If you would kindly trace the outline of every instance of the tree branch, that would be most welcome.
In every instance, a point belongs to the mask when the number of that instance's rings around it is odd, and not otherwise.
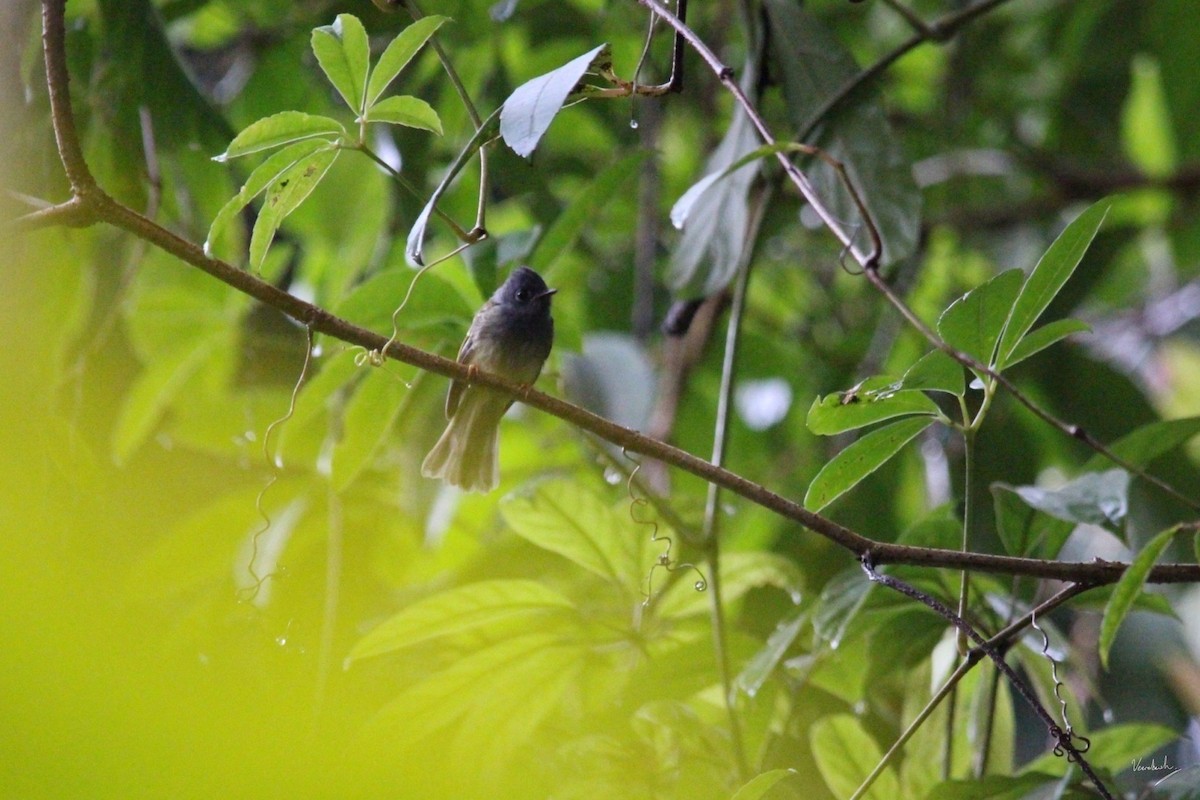
[[[103,221],[135,235],[243,293],[287,315],[312,330],[367,349],[381,351],[389,357],[438,375],[494,388],[625,449],[662,461],[731,491],[825,537],[860,557],[869,557],[874,564],[896,563],[1042,577],[1097,585],[1116,581],[1128,565],[1114,562],[1073,563],[916,547],[873,541],[754,482],[671,445],[623,427],[575,405],[527,387],[387,338],[337,317],[219,259],[210,258],[196,245],[113,199],[96,185],[80,149],[68,98],[64,20],[65,0],[43,0],[44,50],[50,92],[52,121],[60,154],[75,197],[63,206],[80,207],[76,220]],[[1169,564],[1155,567],[1147,578],[1151,582],[1200,582],[1200,564]]]

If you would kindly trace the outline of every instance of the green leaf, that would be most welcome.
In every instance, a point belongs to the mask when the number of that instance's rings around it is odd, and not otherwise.
[[[367,116],[368,121],[394,124],[431,131],[439,135],[443,132],[440,118],[434,109],[425,101],[411,96],[393,96],[386,98],[369,109]]]
[[[993,483],[990,488],[993,496],[998,533],[1007,555],[1026,556],[1033,554],[1039,544],[1045,543],[1048,548],[1043,554],[1047,559],[1056,557],[1058,549],[1074,527],[1072,523],[1042,514],[1025,502],[1017,493],[1017,488],[1003,483]]]
[[[1128,510],[1129,473],[1118,468],[1102,472],[1089,472],[1056,489],[1049,489],[1033,486],[1016,486],[1015,491],[1025,503],[1056,518],[1070,522],[1100,525],[1116,525],[1124,518]]]
[[[649,155],[648,151],[636,151],[604,168],[582,191],[580,191],[559,215],[537,243],[529,260],[529,266],[543,275],[547,275],[549,269],[562,254],[571,248],[580,235],[594,220],[598,210],[606,207],[612,199],[638,172]]]
[[[809,731],[809,742],[812,754],[824,781],[835,797],[850,797],[882,759],[882,751],[873,738],[865,731],[859,719],[847,714],[836,714],[819,719]],[[893,769],[889,765],[878,777],[864,797],[870,800],[893,800],[900,795],[899,782]]]
[[[364,91],[368,80],[370,48],[367,34],[361,22],[352,14],[339,14],[332,25],[315,28],[312,33],[311,42],[312,49],[322,70],[353,112],[360,116],[364,108]]]
[[[205,253],[211,256],[213,245],[222,230],[241,212],[243,208],[300,161],[329,146],[327,141],[320,139],[306,139],[292,144],[273,154],[253,170],[238,193],[223,206],[214,219],[204,244]]]
[[[369,371],[347,404],[342,425],[345,434],[334,446],[332,464],[332,485],[337,492],[344,491],[369,463],[388,438],[392,427],[410,395],[407,385],[397,376],[381,368],[374,368]]]
[[[673,251],[665,280],[675,296],[687,298],[708,296],[722,289],[730,283],[743,257],[750,216],[749,191],[758,169],[747,166],[733,171],[730,176],[699,192],[687,208],[688,222]],[[739,109],[735,113],[726,134],[708,159],[705,169],[712,175],[719,175],[759,143],[760,139],[746,114]]]
[[[792,0],[768,0],[764,5],[770,30],[772,76],[779,75],[791,119],[800,139],[815,144],[844,165],[848,178],[860,195],[883,240],[882,265],[893,263],[914,251],[920,231],[922,197],[913,177],[912,164],[899,137],[889,123],[885,107],[875,89],[860,86],[853,100],[820,120],[818,127],[811,129],[816,111],[863,71],[851,54],[816,15]],[[834,217],[843,220],[850,233],[858,233],[858,244],[866,243],[865,227],[858,208],[847,193],[836,171],[824,160],[814,161],[806,171],[816,191],[825,201]]]
[[[412,605],[380,624],[356,643],[347,657],[348,663],[369,657],[392,652],[434,639],[476,629],[492,627],[515,620],[532,620],[546,615],[571,609],[573,605],[566,597],[536,581],[528,580],[490,580],[439,592]]]
[[[267,188],[263,204],[253,228],[249,252],[249,263],[252,269],[258,270],[261,266],[271,243],[279,226],[312,192],[340,154],[341,150],[330,145],[298,161],[290,168],[280,174]]]
[[[583,652],[576,646],[563,646],[557,636],[537,633],[509,638],[467,654],[456,660],[448,667],[406,688],[388,703],[367,726],[363,733],[372,741],[386,740],[396,747],[421,741],[469,713],[479,704],[496,695],[511,697],[516,687],[535,691],[561,685],[557,679],[577,671]],[[492,725],[499,725],[503,719],[489,719]],[[562,696],[546,691],[554,698]]]
[[[612,62],[608,44],[603,44],[552,71],[530,80],[518,87],[503,103],[500,121],[500,134],[512,150],[522,157],[531,155],[548,128],[583,77],[593,66]]]
[[[596,495],[575,482],[562,480],[539,484],[531,494],[506,497],[500,508],[505,520],[514,532],[534,545],[558,554],[598,576],[632,592],[638,592],[651,564],[640,562],[641,544],[634,538],[645,535],[637,526],[631,526],[627,519],[620,518]]]
[[[800,602],[800,590],[803,584],[803,574],[791,560],[779,554],[762,551],[733,551],[723,553],[721,559],[721,574],[722,600],[727,604],[735,602],[752,589],[773,586],[789,593],[794,604]],[[685,617],[708,613],[711,609],[711,602],[706,592],[697,590],[694,581],[677,581],[663,596],[658,606],[658,613],[664,617]]]
[[[1120,626],[1131,609],[1138,595],[1142,592],[1148,575],[1152,568],[1176,534],[1182,529],[1177,526],[1161,532],[1148,541],[1121,576],[1104,610],[1100,631],[1098,648],[1102,666],[1107,670],[1109,653]]]
[[[732,796],[731,800],[760,800],[777,784],[789,776],[797,774],[795,769],[774,769],[758,775],[745,784]]]
[[[312,115],[297,111],[284,111],[261,119],[248,126],[237,135],[222,154],[212,160],[219,162],[306,139],[320,137],[332,142],[345,136],[345,128],[336,120],[328,117]]]
[[[1010,367],[1032,356],[1072,334],[1091,331],[1091,326],[1081,321],[1067,318],[1049,323],[1033,331],[1023,338],[1004,362],[1004,368]]]
[[[1187,442],[1200,433],[1200,417],[1189,417],[1147,424],[1124,436],[1108,446],[1113,453],[1133,466],[1144,467],[1163,454]],[[1111,462],[1103,454],[1096,454],[1086,463],[1084,468],[1089,471],[1098,471]]]
[[[430,15],[417,20],[403,30],[388,44],[371,73],[366,94],[365,108],[370,111],[378,99],[394,79],[408,64],[415,55],[448,18],[437,15]],[[374,119],[376,115],[372,112],[369,116]]]
[[[930,417],[921,416],[890,424],[868,433],[850,445],[823,466],[811,483],[804,499],[804,506],[810,510],[819,511],[876,470],[899,452],[905,445],[928,427],[933,421]]]
[[[766,643],[747,663],[735,680],[735,686],[749,697],[754,697],[771,675],[787,653],[801,632],[810,622],[811,612],[808,608],[793,613],[779,622],[768,638]]]
[[[1127,768],[1131,762],[1177,739],[1179,735],[1176,731],[1161,725],[1145,723],[1126,723],[1112,725],[1090,734],[1091,746],[1086,757],[1089,763],[1097,770],[1117,773]],[[1021,769],[1022,774],[1037,773],[1062,776],[1070,765],[1065,758],[1046,753]]]
[[[949,306],[939,319],[937,325],[938,333],[948,344],[990,367],[994,364],[996,345],[1000,338],[1022,285],[1023,275],[1020,270],[1014,269],[1003,272],[972,290]]]
[[[1101,200],[1090,207],[1069,224],[1045,253],[1025,282],[1014,306],[1000,345],[998,363],[1002,368],[1011,362],[1011,357],[1026,334],[1053,300],[1079,264],[1103,222],[1111,205],[1108,200]]]
[[[840,572],[829,580],[823,588],[814,612],[813,621],[814,632],[818,639],[835,649],[841,644],[847,630],[864,606],[873,585],[858,567]]]
[[[961,397],[965,394],[965,383],[962,365],[944,352],[935,349],[923,356],[908,369],[901,380],[901,388],[905,389],[946,392]]]
[[[935,417],[940,413],[937,406],[921,391],[896,389],[895,382],[888,382],[879,388],[868,388],[877,382],[868,381],[856,390],[846,393],[836,393],[815,399],[809,410],[806,423],[811,432],[820,435],[829,435],[859,428],[887,419],[917,414]]]

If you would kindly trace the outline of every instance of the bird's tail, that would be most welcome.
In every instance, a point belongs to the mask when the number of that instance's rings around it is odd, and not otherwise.
[[[474,394],[468,393],[451,419],[442,435],[421,464],[421,475],[431,478],[439,478],[466,491],[487,492],[493,490],[498,484],[498,424],[507,404],[506,398],[480,393]]]

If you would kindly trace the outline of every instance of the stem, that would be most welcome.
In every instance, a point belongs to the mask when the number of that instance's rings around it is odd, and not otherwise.
[[[412,183],[398,171],[380,157],[367,145],[361,141],[352,148],[362,152],[391,175],[396,182],[416,199],[423,202],[427,201]],[[457,238],[463,243],[472,243],[476,240],[443,211],[435,206],[433,212],[449,225]]]
[[[749,776],[740,722],[737,715],[732,675],[726,639],[726,627],[721,593],[720,566],[720,539],[719,530],[720,486],[710,483],[707,494],[702,537],[709,573],[711,612],[716,656],[721,677],[739,777],[744,782]],[[760,193],[747,227],[745,243],[734,288],[727,331],[713,442],[712,464],[723,465],[728,437],[729,418],[740,338],[740,333],[755,241],[772,191],[765,187]]]
[[[968,426],[963,430],[964,452],[964,482],[963,497],[964,507],[961,543],[961,552],[970,551],[970,533],[975,523],[973,495],[975,476],[975,430],[973,426]],[[965,570],[961,572],[957,614],[966,619],[969,602],[969,572]],[[967,651],[968,643],[965,632],[959,630],[957,644],[960,655]]]
[[[984,734],[976,756],[975,773],[976,778],[982,778],[986,772],[990,753],[990,748],[995,726],[995,714],[998,695],[998,690],[1000,675],[1000,671],[992,670],[987,701],[987,707],[985,715]]]
[[[478,112],[452,62],[435,36],[430,39],[434,51],[449,79],[471,119],[477,133],[483,125],[483,119]],[[485,230],[486,200],[488,192],[489,174],[486,148],[481,146],[479,150],[480,166],[480,182],[477,206],[477,213],[474,230],[477,232]],[[415,21],[425,16],[414,0],[404,0],[407,9]]]

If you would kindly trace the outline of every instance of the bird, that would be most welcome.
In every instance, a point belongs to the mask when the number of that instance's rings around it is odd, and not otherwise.
[[[550,312],[551,298],[558,290],[549,288],[539,274],[523,266],[516,269],[476,313],[458,353],[458,362],[527,386],[535,382],[552,348],[555,325]],[[485,386],[455,379],[450,386],[445,407],[448,425],[422,463],[421,475],[428,478],[436,478],[466,491],[489,492],[498,485],[498,429],[500,420],[514,401],[513,397]]]

